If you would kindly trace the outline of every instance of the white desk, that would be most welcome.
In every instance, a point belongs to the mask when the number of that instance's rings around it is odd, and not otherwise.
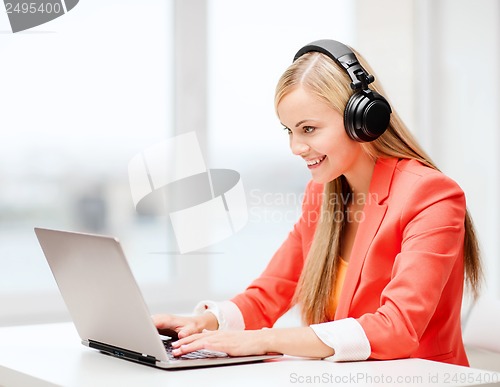
[[[104,355],[95,350],[84,347],[71,323],[0,328],[0,386],[47,387],[56,385],[63,386],[90,386],[94,387],[127,386],[183,386],[245,386],[258,387],[273,386],[353,385],[360,386],[400,386],[404,385],[424,387],[457,386],[476,385],[500,380],[500,374],[417,359],[390,361],[373,361],[346,363],[337,363],[288,357],[264,363],[174,371],[161,370],[141,365]]]

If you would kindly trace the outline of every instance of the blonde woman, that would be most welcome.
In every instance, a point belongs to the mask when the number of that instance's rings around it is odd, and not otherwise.
[[[179,355],[203,348],[235,355],[263,354],[270,352],[343,361],[416,357],[468,366],[461,336],[460,314],[464,284],[477,296],[481,275],[478,245],[466,207],[464,193],[456,183],[438,170],[416,142],[387,101],[365,62],[348,47],[336,41],[322,40],[303,47],[280,79],[276,91],[275,106],[278,117],[288,132],[292,153],[303,158],[313,177],[306,190],[301,217],[262,274],[241,294],[228,301],[199,303],[193,317],[158,315],[153,318],[158,329],[175,329],[179,335],[174,354]],[[277,319],[297,303],[305,326],[294,328],[271,328]]]

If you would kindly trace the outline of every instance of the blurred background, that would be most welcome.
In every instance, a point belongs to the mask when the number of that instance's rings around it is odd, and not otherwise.
[[[152,313],[164,311],[186,313],[201,299],[225,300],[241,290],[261,272],[300,214],[300,198],[310,175],[303,163],[289,151],[287,137],[274,113],[273,101],[275,84],[299,47],[316,39],[332,38],[353,46],[366,57],[385,88],[387,98],[437,164],[464,188],[481,244],[486,276],[483,293],[500,298],[500,204],[500,145],[500,3],[495,0],[264,0],[240,1],[220,0],[82,0],[69,14],[28,31],[12,34],[6,13],[0,11],[0,190],[0,325],[61,321],[70,319],[33,231],[36,226],[114,235],[120,239]],[[179,254],[166,216],[137,214],[132,200],[127,169],[129,161],[142,150],[173,136],[195,130],[208,168],[228,168],[240,173],[247,199],[249,217],[247,225],[232,237],[195,253]]]

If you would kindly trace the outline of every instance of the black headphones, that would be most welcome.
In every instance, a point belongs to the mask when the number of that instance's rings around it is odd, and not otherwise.
[[[332,59],[346,71],[352,80],[351,87],[355,92],[350,98],[346,106],[344,113],[344,124],[346,131],[350,138],[359,142],[369,142],[374,140],[384,133],[388,126],[390,119],[390,115],[392,111],[388,102],[383,96],[370,89],[368,85],[374,81],[374,76],[367,73],[358,61],[355,55],[351,49],[345,45],[337,41],[331,40],[317,40],[301,48],[294,57],[294,61],[304,54],[312,51],[321,53],[326,55]]]

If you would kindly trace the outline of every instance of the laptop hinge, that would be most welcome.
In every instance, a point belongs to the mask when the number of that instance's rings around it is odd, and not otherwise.
[[[88,346],[103,352],[113,355],[113,356],[151,365],[156,365],[157,360],[154,356],[143,354],[133,351],[128,350],[107,344],[88,339]]]

